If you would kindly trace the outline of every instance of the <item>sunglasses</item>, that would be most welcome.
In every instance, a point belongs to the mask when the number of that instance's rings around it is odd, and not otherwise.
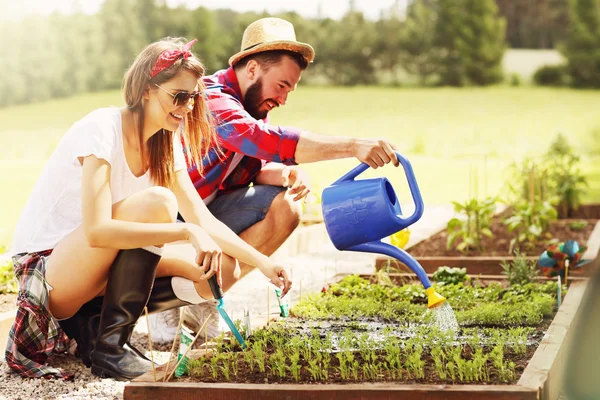
[[[154,85],[167,93],[173,97],[173,104],[177,106],[182,106],[187,105],[190,100],[195,102],[198,98],[201,93],[197,91],[191,92],[184,91],[180,91],[174,94],[158,85],[159,84]]]

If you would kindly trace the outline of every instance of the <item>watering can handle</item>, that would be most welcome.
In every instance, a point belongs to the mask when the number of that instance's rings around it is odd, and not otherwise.
[[[414,213],[410,216],[406,218],[398,217],[404,226],[409,226],[421,218],[424,210],[424,206],[418,185],[416,181],[412,167],[410,163],[403,155],[396,151],[394,151],[400,163],[403,167],[406,175],[415,207]],[[354,180],[357,176],[365,171],[369,168],[369,165],[365,163],[361,163],[332,184],[335,185],[346,181]]]

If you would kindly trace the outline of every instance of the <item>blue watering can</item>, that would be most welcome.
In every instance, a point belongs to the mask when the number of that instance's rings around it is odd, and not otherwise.
[[[424,205],[410,162],[402,155],[396,151],[396,156],[404,169],[415,206],[414,213],[408,217],[403,217],[397,196],[389,180],[385,177],[370,179],[354,180],[357,176],[369,168],[368,164],[362,163],[350,171],[324,190],[322,196],[322,207],[324,220],[329,237],[338,250],[342,250],[384,254],[396,258],[410,268],[417,276],[425,288],[428,296],[428,306],[431,308],[442,304],[446,299],[435,292],[422,266],[404,250],[381,241],[382,238],[387,237],[409,226],[419,220],[423,213]]]

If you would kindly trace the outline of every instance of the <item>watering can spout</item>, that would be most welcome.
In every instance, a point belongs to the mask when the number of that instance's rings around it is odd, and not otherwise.
[[[446,300],[447,299],[436,292],[435,292],[433,287],[428,287],[430,288],[426,289],[426,293],[428,297],[428,308],[434,308],[442,305]]]
[[[428,298],[428,308],[434,308],[443,304],[447,300],[435,291],[423,268],[415,259],[402,249],[380,241],[373,241],[375,242],[366,243],[354,246],[347,250],[355,251],[384,254],[395,258],[411,269],[417,276],[424,287]]]

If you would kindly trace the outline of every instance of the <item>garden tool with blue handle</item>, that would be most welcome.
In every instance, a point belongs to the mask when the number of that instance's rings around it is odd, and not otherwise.
[[[387,178],[381,178],[354,180],[357,176],[370,167],[364,163],[360,164],[324,190],[322,196],[322,207],[324,220],[328,234],[334,245],[339,250],[355,251],[384,254],[396,258],[410,268],[417,276],[425,288],[428,299],[428,307],[431,308],[442,305],[446,299],[435,291],[421,265],[404,250],[381,241],[381,239],[406,228],[419,220],[423,213],[424,205],[410,162],[397,151],[397,157],[405,172],[415,206],[414,213],[408,217],[403,217],[395,191]]]
[[[216,274],[210,277],[208,281],[210,287],[213,295],[217,303],[216,308],[220,315],[224,320],[227,324],[233,334],[240,344],[243,349],[245,349],[246,345],[245,341],[238,330],[233,322],[228,315],[224,309],[224,304],[223,299],[224,295],[222,290],[217,280]]]

